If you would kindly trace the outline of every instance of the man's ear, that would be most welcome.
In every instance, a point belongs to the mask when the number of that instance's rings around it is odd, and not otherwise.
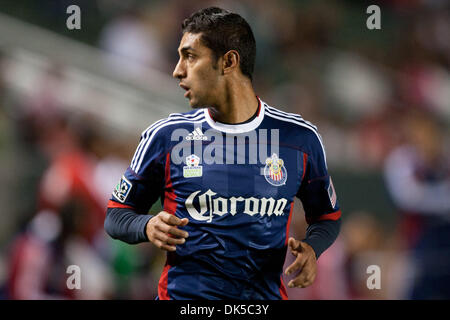
[[[224,54],[222,61],[223,74],[226,74],[232,72],[238,68],[239,66],[240,58],[239,53],[235,50],[231,50]]]

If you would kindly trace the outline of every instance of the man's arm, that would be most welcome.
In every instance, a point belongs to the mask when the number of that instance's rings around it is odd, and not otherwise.
[[[146,176],[151,178],[145,179],[144,172],[136,173],[128,168],[115,190],[108,204],[107,212],[104,224],[105,231],[113,238],[132,244],[150,241],[159,248],[170,251],[176,251],[176,245],[184,243],[188,233],[178,229],[177,226],[184,226],[188,223],[188,219],[180,219],[172,214],[162,211],[155,216],[147,214],[151,206],[155,203],[164,187],[161,165],[155,165],[151,168],[145,167],[151,174]]]
[[[340,217],[338,220],[328,220],[318,221],[309,225],[306,232],[306,237],[302,241],[310,245],[314,251],[317,260],[321,254],[332,245],[337,238],[340,231],[341,223]]]
[[[341,222],[341,213],[332,181],[328,173],[325,157],[325,153],[318,135],[311,135],[307,146],[303,156],[303,178],[297,196],[302,202],[308,226],[305,239],[301,241],[291,238],[288,241],[288,246],[296,259],[284,272],[289,275],[298,270],[296,277],[288,283],[288,287],[306,287],[312,284],[315,279],[317,270],[317,260],[322,253],[331,246],[339,234]]]
[[[152,205],[156,202],[160,193],[162,179],[155,169],[153,178],[155,182],[153,184],[143,178],[134,172],[133,172],[129,166],[114,190],[108,204],[106,211],[106,216],[104,222],[104,228],[107,234],[114,238],[130,244],[135,244],[148,241],[146,233],[146,224],[154,216],[147,214]]]
[[[157,216],[138,214],[130,208],[108,208],[104,226],[106,231],[112,238],[120,240],[130,244],[134,244],[151,241],[158,248],[169,251],[176,251],[176,244],[183,244],[188,236],[187,232],[176,228],[179,226],[185,226],[188,222],[187,218],[181,219],[162,210]]]
[[[153,216],[151,215],[146,215],[138,214],[130,208],[114,208],[108,207],[104,224],[105,231],[114,239],[120,240],[130,244],[135,244],[148,241],[148,238],[146,234],[146,226],[148,222]]]

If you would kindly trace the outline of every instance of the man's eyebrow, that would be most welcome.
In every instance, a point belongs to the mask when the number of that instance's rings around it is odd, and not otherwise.
[[[183,47],[179,50],[181,54],[182,53],[186,53],[188,51],[196,51],[190,46],[186,46],[184,47]]]

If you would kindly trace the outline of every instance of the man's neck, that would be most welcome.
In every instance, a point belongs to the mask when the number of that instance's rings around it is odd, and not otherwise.
[[[238,83],[235,82],[226,88],[228,94],[224,96],[220,104],[209,108],[209,112],[214,120],[219,122],[231,124],[235,124],[244,122],[251,118],[256,112],[259,106],[259,102],[255,94],[252,86],[250,82],[244,82]]]

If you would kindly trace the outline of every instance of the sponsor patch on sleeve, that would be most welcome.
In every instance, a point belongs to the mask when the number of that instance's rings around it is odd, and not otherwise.
[[[337,198],[333,183],[331,178],[330,176],[329,181],[328,194],[331,204],[333,208],[334,209],[336,205]]]
[[[120,181],[116,186],[113,192],[113,196],[119,201],[122,203],[124,203],[128,196],[132,187],[132,185],[123,175]]]

